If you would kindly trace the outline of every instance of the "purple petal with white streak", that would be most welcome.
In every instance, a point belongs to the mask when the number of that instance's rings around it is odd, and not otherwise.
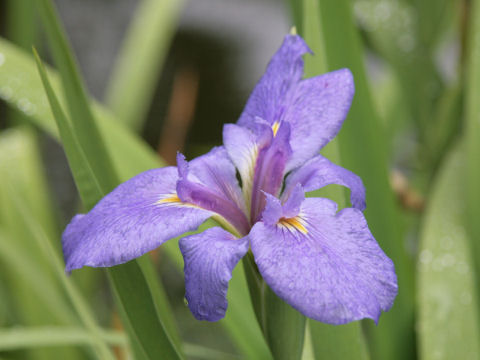
[[[336,214],[336,204],[328,199],[308,198],[303,202],[299,216],[308,234],[279,224],[273,226],[260,222],[254,226],[249,236],[256,263],[263,278],[277,295],[306,316],[316,320],[332,324],[342,324],[364,318],[372,318],[377,322],[381,312],[390,309],[397,294],[397,282],[392,261],[384,254],[371,234],[361,211],[349,207]]]
[[[254,171],[257,158],[259,151],[270,144],[273,137],[273,133],[271,127],[267,124],[258,122],[254,130],[233,124],[225,124],[223,130],[223,142],[230,158],[238,170],[241,177],[243,190],[250,203],[251,189],[253,182]]]
[[[66,264],[66,272],[85,266],[98,267],[105,267],[124,263],[142,255],[156,248],[165,241],[195,229],[214,213],[193,206],[173,201],[161,202],[161,200],[174,197],[178,176],[176,167],[167,167],[159,169],[150,170],[140,174],[120,185],[104,198],[87,214],[75,216],[64,232],[62,238],[63,251]]]
[[[247,238],[236,239],[232,234],[218,227],[213,227],[201,233],[180,239],[179,246],[184,258],[184,265],[186,296],[189,308],[197,320],[217,321],[224,317],[228,305],[226,296],[228,287],[228,283],[232,276],[232,272],[237,263],[248,251],[249,244]]]

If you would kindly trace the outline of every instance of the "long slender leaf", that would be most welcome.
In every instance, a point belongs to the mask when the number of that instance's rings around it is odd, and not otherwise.
[[[159,74],[175,30],[176,23],[183,5],[184,0],[142,0],[138,6],[135,15],[129,28],[109,83],[106,95],[106,102],[112,111],[128,126],[138,131],[141,127],[153,95]]]
[[[18,212],[25,220],[26,226],[32,237],[37,243],[44,253],[44,257],[49,259],[56,274],[60,280],[85,327],[91,332],[95,339],[95,349],[99,359],[116,359],[108,347],[99,336],[100,331],[94,316],[89,307],[72,281],[68,280],[64,271],[62,261],[56,252],[47,236],[41,227],[23,203],[17,199],[13,199],[14,210]]]
[[[52,314],[59,318],[64,319],[68,322],[75,320],[64,301],[59,295],[57,283],[51,280],[50,273],[45,276],[36,263],[23,251],[12,245],[19,239],[8,236],[3,226],[0,230],[0,259],[3,266],[8,267],[9,271],[14,275],[17,282],[17,286],[20,286],[18,279],[27,279],[25,286],[28,287],[28,294],[23,295],[26,299],[34,300],[38,306],[33,311],[39,314],[47,315],[46,321],[52,319]],[[28,309],[22,296],[18,296],[17,305],[22,307],[24,312]],[[12,296],[15,292],[10,287],[10,293]],[[31,316],[28,320],[32,321],[34,316]]]
[[[478,299],[475,289],[473,262],[469,250],[469,242],[464,223],[465,216],[464,187],[462,180],[458,175],[465,172],[466,163],[464,155],[464,147],[457,147],[447,158],[435,184],[426,213],[421,234],[418,270],[418,305],[419,321],[418,325],[419,353],[421,359],[476,359],[480,351],[480,337],[478,322]]]
[[[40,11],[54,57],[59,69],[70,112],[74,133],[79,145],[77,152],[83,151],[94,175],[89,182],[77,184],[79,186],[87,186],[91,183],[95,183],[100,187],[102,194],[95,199],[96,202],[118,185],[118,180],[111,164],[110,157],[99,133],[71,51],[52,4],[49,0],[44,0],[39,3]],[[167,358],[182,358],[179,350],[172,341],[169,333],[174,329],[167,329],[162,321],[160,311],[167,308],[167,301],[165,297],[161,298],[162,293],[157,291],[154,297],[150,294],[150,289],[159,288],[154,284],[158,279],[153,272],[143,273],[136,260],[129,263],[108,269],[109,278],[114,286],[114,291],[123,315],[124,322],[128,323],[132,338],[148,358],[156,358],[161,354]],[[165,303],[161,306],[155,306],[155,302],[160,300]],[[70,162],[72,168],[81,164]],[[89,210],[93,205],[89,198],[88,203]],[[45,86],[46,79],[44,74],[43,80]]]
[[[99,132],[92,112],[90,108],[89,102],[74,59],[66,38],[65,34],[62,30],[55,10],[50,0],[42,0],[37,3],[43,24],[55,62],[60,73],[71,120],[71,125],[76,136],[94,172],[99,175],[99,184],[104,193],[111,191],[117,184],[117,178],[111,163],[109,155]]]
[[[55,278],[49,258],[44,256],[39,245],[34,241],[23,216],[16,208],[15,203],[21,201],[30,213],[42,226],[45,232],[55,238],[58,234],[51,212],[52,208],[48,198],[48,193],[40,164],[37,143],[33,132],[26,128],[12,128],[0,134],[0,253],[1,277],[8,290],[8,295],[3,296],[14,299],[10,305],[9,318],[12,323],[27,326],[35,326],[47,324],[68,325],[78,325],[78,320],[59,281]],[[33,359],[50,359],[56,355],[73,359],[79,359],[81,354],[77,349],[63,347],[55,350],[47,349],[31,350],[23,355]]]
[[[365,341],[359,322],[333,327],[310,319],[309,324],[313,349],[316,358],[333,359],[368,359],[367,347]],[[320,23],[319,15],[318,0],[304,0],[302,3],[303,22],[304,26],[302,30],[305,39],[314,52],[314,56],[308,56],[305,60],[305,67],[306,77],[312,77],[328,71],[328,59],[326,58],[325,49],[326,36],[331,36],[327,33],[324,33]],[[339,187],[326,189],[321,191],[321,196],[325,196],[337,202],[341,208],[346,205],[345,192]],[[322,154],[337,164],[341,163],[338,140],[334,139],[326,148],[322,150]],[[320,192],[309,195],[319,196]]]
[[[186,343],[184,346],[184,350],[187,355],[193,358],[209,360],[232,360],[239,359],[239,357],[234,355],[204,347],[193,344]]]
[[[413,278],[411,262],[404,249],[402,231],[393,196],[388,184],[386,149],[384,139],[384,131],[373,106],[364,69],[362,47],[358,33],[354,26],[350,1],[344,0],[333,2],[325,0],[319,0],[320,23],[325,37],[325,52],[329,69],[348,67],[354,74],[356,92],[350,112],[339,135],[342,164],[362,177],[367,190],[367,208],[365,214],[372,232],[384,250],[394,261],[399,281],[399,292],[393,308],[389,313],[383,315],[377,328],[370,325],[369,331],[372,337],[372,356],[381,359],[404,359],[414,357],[413,316]]]
[[[467,204],[467,222],[474,258],[477,289],[480,289],[480,244],[478,240],[480,236],[480,222],[477,220],[480,213],[480,188],[480,168],[479,164],[480,154],[480,104],[478,100],[480,93],[480,4],[477,0],[472,2],[472,8],[470,12],[470,23],[468,47],[468,60],[465,109],[466,121],[465,125],[467,165],[464,172],[468,191],[465,200]]]
[[[0,330],[0,351],[8,351],[27,348],[32,348],[69,345],[94,345],[97,340],[93,335],[80,328],[76,327],[45,326],[41,327],[16,328],[7,330]],[[102,330],[99,335],[103,341],[113,346],[127,346],[126,338],[123,333],[119,332],[108,331]]]
[[[161,355],[168,359],[181,358],[166,331],[158,316],[151,316],[158,313],[154,304],[145,278],[136,261],[125,264],[108,270],[109,276],[113,285],[115,294],[119,304],[124,321],[131,334],[131,341],[142,350],[144,357],[154,359]],[[90,208],[105,194],[97,174],[93,170],[76,138],[68,124],[50,85],[45,71],[37,55],[38,68],[58,124],[61,135],[64,142],[73,173],[79,189],[89,189],[83,200]],[[78,172],[84,172],[88,171],[85,178],[79,177]],[[142,298],[138,298],[141,294]]]
[[[36,30],[37,24],[35,20],[35,10],[30,1],[28,0],[7,0],[6,2],[5,31],[6,35],[11,41],[27,50],[33,45],[37,34]],[[9,124],[18,124],[22,122],[23,114],[15,111],[9,110],[6,115],[6,118]]]

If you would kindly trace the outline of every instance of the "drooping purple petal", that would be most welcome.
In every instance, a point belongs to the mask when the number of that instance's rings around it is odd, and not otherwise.
[[[387,311],[392,305],[397,292],[397,283],[393,263],[382,251],[371,234],[361,211],[349,207],[336,214],[336,204],[328,199],[308,198],[303,203],[298,217],[290,219],[281,218],[276,225],[268,225],[262,222],[255,224],[249,236],[256,263],[263,278],[276,294],[302,313],[313,319],[332,324],[342,324],[364,318],[371,318],[378,321],[381,311]]]
[[[66,264],[66,272],[85,266],[98,267],[112,266],[126,262],[142,255],[156,248],[164,242],[196,228],[214,213],[186,204],[182,204],[176,195],[177,167],[167,167],[159,169],[150,170],[140,174],[120,185],[104,198],[87,214],[75,216],[64,232],[62,238],[63,251]]]
[[[300,184],[305,192],[316,190],[331,184],[337,184],[350,188],[351,203],[353,207],[362,211],[365,209],[365,189],[360,177],[348,170],[331,162],[321,155],[317,155],[302,166],[288,175],[285,182],[285,189],[282,198],[286,200],[297,184]]]
[[[343,69],[300,81],[286,99],[284,115],[281,120],[291,123],[291,135],[290,144],[294,153],[287,166],[287,171],[291,170],[300,165],[318,153],[321,148],[337,135],[349,110],[354,94],[354,85],[352,73],[347,69]]]
[[[294,35],[287,35],[278,51],[274,55],[269,63],[265,72],[253,91],[238,121],[239,126],[251,127],[255,122],[256,116],[265,120],[271,125],[277,120],[281,119],[282,115],[285,110],[285,98],[291,90],[303,76],[303,62],[302,55],[311,51],[301,37]]]
[[[218,227],[214,227],[200,233],[180,239],[179,246],[184,258],[184,265],[186,296],[189,308],[195,317],[199,320],[217,321],[224,317],[227,307],[227,296],[228,283],[231,278],[233,269],[241,258],[248,252],[249,243],[247,238],[236,239],[232,234]]]

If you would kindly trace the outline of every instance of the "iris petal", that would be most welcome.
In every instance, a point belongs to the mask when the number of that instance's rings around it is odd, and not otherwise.
[[[242,188],[247,207],[249,210],[251,200],[254,172],[259,151],[270,144],[272,140],[272,133],[267,125],[257,122],[256,128],[255,132],[248,128],[232,124],[225,124],[223,131],[223,142],[230,158],[238,170],[242,181]]]
[[[203,209],[212,211],[220,216],[219,220],[230,228],[236,233],[244,235],[248,233],[250,227],[246,215],[245,205],[239,185],[235,175],[235,169],[229,158],[225,148],[218,147],[213,149],[208,153],[195,159],[187,164],[181,154],[178,155],[180,173],[181,177],[177,184],[176,189],[179,197],[183,202],[195,205]]]
[[[180,249],[183,255],[185,265],[184,269],[185,275],[186,297],[190,310],[198,320],[216,321],[224,317],[227,307],[227,296],[228,283],[232,276],[232,272],[237,263],[246,254],[249,245],[247,238],[236,239],[233,235],[218,227],[214,227],[198,234],[182,238],[179,243]]]
[[[346,169],[334,164],[321,155],[318,155],[307,162],[302,166],[291,172],[287,177],[285,183],[285,189],[282,195],[283,200],[288,198],[297,184],[300,184],[306,192],[316,190],[331,184],[336,184],[348,187],[350,191],[352,207],[356,208],[363,211],[365,208],[365,189],[360,177]]]
[[[265,197],[264,193],[271,194],[277,196],[281,189],[282,184],[285,172],[285,166],[290,158],[292,151],[289,144],[290,134],[290,127],[288,123],[282,122],[279,126],[276,136],[274,137],[270,146],[264,148],[259,152],[255,167],[252,189],[251,211],[250,216],[251,223],[258,221],[265,206]]]
[[[287,171],[294,169],[318,153],[320,149],[337,135],[349,110],[354,94],[354,85],[352,73],[347,69],[343,69],[300,81],[287,98],[284,106],[285,110],[282,120],[291,123],[291,137],[290,142],[293,152],[292,157],[287,165]]]
[[[397,292],[397,282],[392,261],[384,254],[370,232],[362,213],[358,209],[346,208],[336,214],[336,204],[329,200],[318,198],[308,198],[303,203],[298,217],[294,218],[304,229],[294,226],[286,226],[280,222],[274,226],[262,222],[255,224],[249,236],[256,263],[263,278],[276,294],[305,315],[313,319],[332,324],[341,324],[364,318],[371,318],[378,321],[381,311],[387,311],[392,305]]]
[[[198,179],[200,183],[209,188],[216,193],[221,194],[233,203],[241,210],[245,213],[245,203],[242,196],[242,192],[236,177],[236,170],[234,165],[230,159],[225,148],[223,146],[214,148],[208,153],[194,159],[189,163],[189,170],[192,175]]]
[[[353,98],[354,90],[353,74],[346,68],[311,78],[302,80],[303,72],[303,55],[311,51],[300,36],[292,35],[287,35],[279,50],[275,54],[268,65],[265,73],[260,80],[249,98],[244,110],[239,118],[238,125],[252,128],[257,117],[264,119],[269,125],[274,127],[282,121],[290,123],[291,129],[291,136],[290,143],[293,153],[286,167],[287,172],[299,166],[313,156],[338,133],[347,114]]]
[[[67,271],[87,266],[96,267],[112,266],[126,262],[142,255],[151,250],[155,249],[165,241],[195,229],[214,213],[188,204],[181,203],[176,196],[177,168],[173,167],[168,167],[144,172],[120,185],[104,198],[87,214],[75,216],[64,232],[62,238],[62,242]]]
[[[264,74],[254,89],[238,121],[238,125],[247,127],[251,127],[255,122],[257,116],[267,121],[270,126],[276,121],[280,119],[284,110],[285,99],[292,87],[299,82],[303,75],[303,62],[302,55],[311,51],[301,37],[294,35],[287,35],[278,51],[273,56]]]

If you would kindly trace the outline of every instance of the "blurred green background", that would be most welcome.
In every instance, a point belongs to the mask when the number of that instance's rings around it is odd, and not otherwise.
[[[480,359],[478,295],[480,270],[480,69],[480,4],[473,0],[109,0],[1,0],[0,15],[0,359],[173,359],[271,359]],[[236,121],[250,93],[269,60],[293,25],[316,53],[305,58],[307,77],[348,66],[355,75],[356,92],[352,108],[339,136],[322,151],[327,157],[360,175],[367,189],[367,221],[379,244],[394,261],[399,279],[399,294],[391,312],[383,314],[377,327],[370,320],[336,327],[308,320],[305,332],[285,321],[271,336],[286,340],[301,331],[302,344],[278,343],[263,335],[255,320],[241,264],[235,271],[230,288],[228,317],[217,323],[196,322],[184,302],[183,261],[174,241],[128,267],[110,271],[83,269],[68,277],[64,274],[60,243],[61,232],[73,215],[92,206],[107,189],[147,169],[175,163],[177,149],[192,158],[221,143],[222,124]],[[32,51],[33,45],[47,65],[48,78],[66,116],[53,115]],[[330,186],[317,193],[345,204],[346,195],[341,187]],[[135,291],[122,285],[135,280],[139,284]],[[94,178],[100,179],[100,189],[90,189]],[[131,293],[147,294],[144,304]],[[81,149],[86,158],[74,160]]]

